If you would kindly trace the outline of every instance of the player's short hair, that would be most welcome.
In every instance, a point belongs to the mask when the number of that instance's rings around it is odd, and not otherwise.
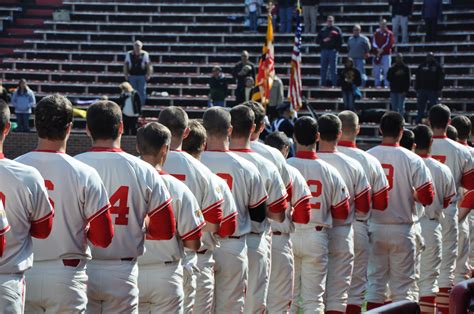
[[[228,133],[228,130],[231,126],[231,117],[229,112],[222,108],[215,106],[217,107],[212,107],[206,110],[203,115],[203,125],[206,130],[207,134],[221,137],[222,136],[226,137]]]
[[[446,129],[446,134],[448,138],[454,141],[458,141],[458,133],[457,129],[453,126],[452,125],[448,125]]]
[[[413,132],[411,130],[405,129],[403,132],[402,138],[400,140],[400,146],[405,148],[409,150],[412,150],[415,142],[415,136]]]
[[[295,122],[294,129],[294,137],[297,143],[301,145],[307,146],[312,145],[316,143],[316,136],[318,132],[318,124],[317,120],[309,116],[305,116],[300,118]]]
[[[111,139],[116,140],[119,136],[119,129],[122,122],[122,113],[119,105],[112,101],[107,100],[103,100],[95,103],[90,106],[87,111],[87,126],[91,136],[94,141],[99,140],[107,140]]]
[[[427,125],[420,124],[413,129],[414,139],[415,145],[416,143],[416,148],[422,150],[427,150],[431,147],[433,135],[433,133],[430,127],[426,126]]]
[[[358,125],[359,125],[359,118],[357,114],[352,111],[348,110],[344,110],[346,111],[343,111],[338,114],[338,118],[340,119],[342,125],[342,129],[343,133],[355,133]]]
[[[319,117],[318,121],[320,137],[322,140],[329,141],[336,141],[339,133],[341,132],[342,124],[340,120],[336,115],[332,114],[325,114],[320,117]]]
[[[460,141],[464,141],[468,139],[470,136],[472,129],[472,125],[470,119],[463,115],[458,115],[452,119],[451,124],[454,128],[455,127],[458,133],[458,137]]]
[[[403,129],[404,125],[404,119],[402,115],[401,115],[397,112],[391,111],[387,111],[382,117],[380,121],[380,129],[382,133],[383,137],[390,137],[394,138],[398,137],[399,133]]]
[[[239,137],[250,137],[251,129],[255,122],[255,116],[253,110],[245,105],[239,105],[232,108],[230,112],[231,118],[231,122],[233,129],[232,136]]]
[[[446,105],[438,104],[431,107],[431,108],[428,115],[430,124],[433,129],[445,129],[447,126],[449,122],[451,114],[450,109]]]
[[[281,151],[286,147],[289,147],[291,144],[289,139],[285,133],[280,131],[276,131],[267,135],[265,139],[265,144],[275,148]]]
[[[38,103],[35,110],[35,125],[39,138],[51,140],[64,140],[67,135],[67,130],[70,124],[73,120],[73,108],[71,102],[65,97],[58,94],[43,97]]]
[[[10,121],[10,110],[8,104],[2,99],[0,99],[0,133],[3,133],[4,129],[5,131],[6,126]]]
[[[189,121],[187,113],[181,108],[176,106],[172,106],[166,108],[159,113],[158,122],[164,125],[170,130],[173,137],[177,137],[179,138],[183,136],[184,132],[188,126]]]
[[[151,122],[142,127],[137,130],[137,145],[140,155],[147,155],[156,156],[160,151],[164,145],[170,145],[171,139],[171,133],[168,128],[161,124],[156,122]]]
[[[189,121],[189,134],[183,141],[182,145],[182,149],[190,154],[202,153],[202,150],[207,138],[206,130],[202,124],[197,120],[194,119]]]
[[[255,123],[257,128],[259,128],[264,121],[266,114],[264,107],[259,103],[254,101],[248,101],[242,104],[250,108],[254,112],[255,118]]]

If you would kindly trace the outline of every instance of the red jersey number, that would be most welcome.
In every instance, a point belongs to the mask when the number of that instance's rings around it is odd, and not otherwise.
[[[446,160],[447,157],[443,155],[433,155],[432,158],[444,164],[445,164]]]
[[[317,198],[321,196],[322,192],[322,185],[321,181],[317,180],[308,180],[307,183],[311,191],[311,194],[313,198]],[[321,202],[311,202],[310,205],[312,209],[321,209]]]
[[[49,180],[45,180],[45,185],[48,191],[54,191],[54,184]],[[55,207],[55,203],[54,202],[51,198],[50,196],[49,199],[48,197],[50,203],[53,208]]]
[[[233,183],[233,179],[231,175],[230,174],[222,173],[217,173],[217,177],[218,176],[224,180],[225,180],[230,190],[232,191]]]
[[[179,180],[183,182],[186,180],[186,175],[182,174],[170,174],[174,177]]]
[[[129,186],[120,186],[117,190],[110,198],[111,207],[110,209],[110,213],[116,215],[115,221],[115,225],[128,225],[128,221],[129,207],[127,206],[128,202],[128,196]]]
[[[389,183],[389,190],[391,190],[393,186],[394,168],[391,164],[382,164],[382,168],[383,168],[386,175],[387,179]]]

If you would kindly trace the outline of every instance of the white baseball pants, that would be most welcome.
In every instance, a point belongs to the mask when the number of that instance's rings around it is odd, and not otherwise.
[[[25,283],[23,274],[0,274],[0,308],[3,313],[19,314],[23,313],[24,307]]]
[[[88,277],[85,270],[86,260],[81,261],[77,267],[65,266],[61,260],[55,260],[51,261],[35,261],[33,268],[25,273],[27,290],[26,298],[25,313],[85,313],[88,301],[87,295]]]
[[[208,250],[203,254],[197,253],[198,260],[197,265],[198,271],[196,274],[196,295],[193,310],[194,313],[212,313],[214,294],[214,265],[215,263],[213,255],[213,251]]]
[[[367,269],[369,254],[369,236],[368,225],[366,221],[359,221],[355,220],[353,224],[354,234],[354,265],[349,293],[348,304],[362,306],[366,290],[367,276]]]
[[[438,280],[440,273],[441,261],[442,255],[441,251],[442,243],[442,229],[438,220],[430,220],[425,216],[420,219],[421,230],[425,245],[425,249],[421,252],[420,272],[420,276],[418,284],[419,288],[419,294],[421,297],[430,296],[436,296],[436,293],[439,291]]]
[[[414,300],[419,300],[420,294],[420,290],[418,284],[420,279],[421,267],[421,257],[422,253],[425,249],[425,242],[422,235],[422,227],[420,221],[419,221],[414,223],[415,237],[415,244],[416,242],[415,251],[415,280],[414,289],[415,290],[411,291],[413,301]]]
[[[291,313],[297,313],[300,308],[307,313],[324,313],[324,302],[323,298],[326,286],[327,271],[328,265],[328,236],[327,229],[318,227],[319,231],[312,227],[297,230],[290,235],[293,244],[293,248],[295,268],[295,281],[294,300],[292,303]]]
[[[130,261],[120,260],[96,260],[92,259],[87,266],[87,273],[89,277],[88,290],[87,292],[89,301],[87,307],[87,313],[138,313],[139,294],[138,287],[138,266],[135,260]]]
[[[180,262],[173,262],[168,264],[163,263],[159,264],[143,265],[139,266],[138,286],[139,292],[139,314],[165,313],[172,313],[183,314],[183,302],[184,298],[183,285],[183,268]]]
[[[197,267],[197,254],[193,251],[185,250],[185,256],[182,261],[183,269],[183,280],[184,302],[184,313],[191,313],[193,309],[195,301],[196,293],[196,274],[198,270]]]
[[[369,223],[370,252],[368,270],[368,290],[366,298],[368,302],[383,304],[385,300],[386,285],[389,284],[392,302],[405,300],[414,301],[412,293],[416,289],[415,280],[415,261],[416,239],[415,229],[413,224],[397,224],[399,225]]]
[[[455,276],[454,283],[456,284],[462,281],[469,279],[471,276],[471,271],[469,255],[470,253],[470,245],[469,222],[469,216],[463,219],[465,220],[459,222],[458,245],[458,255],[456,261]]]
[[[268,313],[288,313],[293,299],[294,275],[294,260],[292,244],[290,239],[290,235],[285,233],[277,234],[274,233],[272,237],[271,270],[268,297]]]
[[[215,281],[214,302],[215,308],[214,313],[242,313],[244,309],[245,299],[245,293],[247,289],[248,273],[248,263],[246,237],[245,235],[238,239],[232,238],[228,238],[220,239],[220,246],[214,250],[215,268]]]
[[[471,212],[468,217],[469,221],[470,233],[470,255],[471,269],[474,270],[474,212],[471,211]]]
[[[443,211],[444,215],[439,220],[442,227],[442,259],[440,271],[439,284],[439,288],[451,288],[454,282],[454,274],[458,252],[458,211],[455,204],[452,204]]]

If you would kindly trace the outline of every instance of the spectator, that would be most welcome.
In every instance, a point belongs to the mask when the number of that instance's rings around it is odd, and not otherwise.
[[[261,12],[261,6],[263,5],[263,1],[261,0],[245,0],[246,11],[248,15],[250,31],[253,32],[257,32],[258,24],[258,17],[260,16]]]
[[[142,50],[143,44],[141,41],[138,40],[134,42],[133,50],[127,52],[125,59],[124,66],[124,72],[125,78],[139,94],[142,106],[146,103],[146,86],[151,77],[153,70],[148,52]]]
[[[141,102],[140,97],[137,91],[133,89],[130,83],[124,81],[120,86],[122,92],[121,93],[118,103],[121,108],[123,116],[124,131],[124,135],[136,135],[138,118],[141,112]]]
[[[387,74],[391,64],[391,54],[394,43],[393,33],[388,29],[386,20],[382,19],[380,22],[380,27],[376,31],[373,36],[372,44],[374,52],[374,68],[373,68],[375,79],[375,87],[379,87],[382,85],[380,77],[381,77],[381,72],[383,72],[384,82],[384,86],[387,87],[390,85],[387,79]]]
[[[343,41],[342,36],[342,32],[340,28],[334,25],[334,21],[335,21],[333,16],[328,16],[327,21],[327,26],[322,29],[318,34],[316,39],[316,43],[320,45],[321,49],[321,79],[320,86],[335,86],[337,83],[337,69],[336,69],[338,58],[338,53],[342,46]],[[330,84],[327,84],[327,77],[328,67],[329,69]]]
[[[400,113],[403,117],[405,113],[405,102],[406,96],[409,90],[411,77],[409,68],[404,62],[402,54],[398,53],[396,56],[394,65],[390,68],[387,74],[387,80],[389,81],[391,90],[390,94],[391,104],[391,110]]]
[[[316,33],[317,21],[318,10],[320,2],[320,0],[300,0],[302,7],[304,23],[304,31],[307,33],[315,34]]]
[[[355,68],[360,72],[361,76],[361,87],[365,87],[367,76],[365,70],[365,61],[368,57],[371,49],[370,40],[365,36],[361,34],[361,26],[357,24],[353,27],[353,34],[348,40],[348,57],[352,59],[354,63]]]
[[[417,93],[418,111],[416,122],[420,123],[425,116],[427,111],[433,106],[439,103],[439,100],[444,82],[444,70],[440,64],[435,59],[433,53],[429,53],[426,57],[425,61],[419,65],[416,74],[415,89]]]
[[[283,103],[284,99],[284,86],[282,80],[276,75],[275,74],[273,81],[272,87],[270,90],[269,103],[267,109],[267,113],[271,122],[273,120],[278,117],[277,116],[277,110],[276,108]]]
[[[413,0],[389,0],[389,3],[392,7],[392,30],[394,34],[394,43],[398,42],[399,32],[400,27],[402,31],[402,43],[408,43],[408,18],[412,15],[413,7]]]
[[[1,81],[0,82],[0,99],[1,99],[7,103],[7,104],[10,103],[10,95],[8,91],[3,85]]]
[[[209,81],[210,90],[209,97],[209,107],[215,106],[219,106],[224,107],[225,105],[225,99],[228,94],[228,88],[226,79],[224,74],[220,66],[215,66],[212,71],[212,75]]]
[[[254,94],[258,93],[260,91],[259,90],[258,86],[255,86],[255,82],[253,77],[248,76],[245,80],[244,94],[244,98],[242,103],[244,102],[253,100],[252,98]]]
[[[285,133],[288,138],[293,138],[294,122],[294,115],[291,106],[290,102],[286,102],[279,105],[277,109],[279,116],[272,124],[272,129],[274,132],[279,131]]]
[[[12,104],[15,109],[15,113],[17,120],[17,131],[22,132],[30,132],[29,123],[29,117],[32,112],[32,108],[36,107],[36,102],[34,92],[29,88],[25,79],[21,79],[17,88],[12,97]]]
[[[438,20],[441,19],[442,13],[442,0],[424,0],[421,11],[421,15],[425,22],[426,36],[426,42],[436,41]]]
[[[355,96],[357,87],[361,85],[361,74],[354,66],[353,60],[351,58],[347,58],[343,69],[340,70],[338,74],[339,84],[341,86],[343,99],[345,108],[347,110],[355,111]]]
[[[278,7],[278,11],[280,22],[279,29],[280,33],[290,33],[292,29],[293,13],[294,12],[295,0],[277,0]]]
[[[239,104],[243,103],[245,100],[245,82],[247,77],[254,79],[256,74],[255,65],[249,61],[249,54],[245,49],[241,55],[241,61],[237,63],[234,67],[233,72],[233,76],[237,83],[236,89],[235,91],[236,103]]]
[[[450,139],[454,141],[458,141],[458,133],[457,129],[453,126],[452,125],[448,125],[446,132],[446,136]]]

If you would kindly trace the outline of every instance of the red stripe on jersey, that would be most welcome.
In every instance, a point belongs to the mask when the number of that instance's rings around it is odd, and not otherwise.
[[[460,208],[473,209],[474,209],[474,190],[472,190],[465,193],[461,202],[459,206]]]
[[[152,212],[153,214],[149,215],[148,234],[147,239],[154,240],[169,240],[175,235],[176,231],[176,223],[171,203],[171,199],[164,204],[164,208],[162,204],[158,209],[157,209]]]
[[[244,152],[248,153],[255,152],[252,149],[248,148],[243,148],[241,149],[232,149],[229,151],[238,152]]]
[[[4,159],[5,157],[6,156],[2,153],[0,153],[0,159]]]
[[[371,196],[370,191],[371,189],[369,185],[363,192],[362,192],[355,196],[354,202],[355,206],[355,209],[361,212],[366,213],[370,210],[371,200]]]
[[[336,205],[332,205],[331,208],[331,213],[333,218],[335,219],[339,219],[343,220],[347,219],[350,210],[349,197],[348,197]]]
[[[288,198],[287,194],[283,196],[279,198],[279,199],[268,205],[268,208],[271,212],[276,213],[280,213],[285,211],[288,207],[287,196]]]
[[[6,239],[4,235],[0,235],[0,257],[4,257],[3,256],[6,246]]]
[[[292,216],[292,221],[296,223],[305,224],[309,223],[311,214],[311,206],[310,202],[311,198],[311,195],[307,195],[296,202]]]
[[[449,196],[444,198],[443,201],[443,208],[447,208],[449,205],[451,201],[452,197],[456,196],[455,195],[455,193],[453,193],[453,194]]]
[[[33,152],[37,152],[50,153],[61,154],[65,154],[65,152],[52,150],[46,150],[36,149],[38,150],[33,150]]]
[[[461,181],[461,186],[468,190],[474,190],[474,169],[471,170],[463,174]]]
[[[390,186],[384,187],[384,188],[372,195],[372,205],[373,209],[382,211],[386,209],[388,206],[389,192]]]
[[[167,206],[172,203],[172,198],[169,198],[169,199],[165,201],[165,202],[155,209],[151,211],[148,215],[150,217],[157,213],[161,210]]]
[[[48,237],[51,232],[53,224],[54,212],[55,211],[52,211],[45,216],[35,221],[32,221],[31,224],[30,232],[31,236],[40,239],[44,239]]]
[[[288,197],[287,198],[288,202],[291,202],[293,191],[293,183],[290,178],[290,182],[286,187],[286,189]]]
[[[395,144],[387,143],[382,143],[381,146],[397,147],[400,147],[399,143],[393,143]]]
[[[6,227],[0,230],[0,235],[3,235],[10,230],[11,226],[9,225],[6,226]]]
[[[106,210],[97,215],[92,219],[90,223],[90,227],[87,233],[87,237],[92,244],[97,247],[106,248],[111,244],[114,234],[114,229],[110,212],[107,208]]]
[[[339,141],[337,145],[340,146],[344,147],[357,148],[356,143],[351,141]]]
[[[205,224],[205,222],[202,222],[202,223],[192,230],[181,236],[180,237],[183,241],[188,240],[196,240],[200,238],[201,238],[202,234],[202,231],[201,231]]]
[[[434,197],[433,187],[431,182],[427,182],[421,186],[416,189],[416,190],[418,197],[419,202],[423,205],[428,205],[432,204]]]
[[[298,151],[295,156],[297,158],[305,159],[309,159],[313,160],[318,159],[317,155],[315,151]]]
[[[111,204],[109,203],[99,210],[89,218],[88,217],[88,222],[90,222],[98,216],[102,214],[104,212],[110,209],[111,208]]]
[[[225,218],[222,223],[218,232],[217,233],[219,236],[224,238],[230,236],[234,234],[237,228],[237,216],[238,214],[239,213],[235,212]]]
[[[221,206],[224,201],[224,199],[222,199],[210,206],[203,210],[202,211],[205,220],[210,223],[213,224],[220,224],[222,220],[223,217],[222,208]]]
[[[106,147],[93,147],[88,151],[91,152],[122,152],[124,151],[120,148]]]
[[[258,207],[260,205],[268,199],[268,195],[265,195],[263,198],[256,203],[252,205],[247,206],[251,209]]]

